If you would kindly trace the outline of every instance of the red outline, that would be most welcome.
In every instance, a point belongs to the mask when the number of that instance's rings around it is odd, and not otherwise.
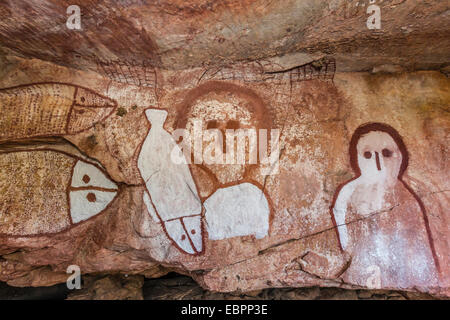
[[[187,94],[185,98],[176,108],[178,116],[176,117],[175,126],[177,128],[185,128],[188,120],[187,116],[196,101],[209,93],[217,93],[226,92],[235,94],[250,103],[251,109],[249,111],[256,116],[256,120],[260,125],[265,125],[269,130],[273,122],[272,116],[261,97],[251,89],[227,82],[219,81],[208,81],[190,90]]]
[[[331,218],[337,235],[339,245],[342,252],[344,251],[341,243],[333,211],[338,195],[343,187],[347,184],[361,176],[361,172],[358,164],[357,153],[357,143],[362,136],[373,131],[380,131],[389,134],[397,145],[402,155],[402,161],[398,175],[398,179],[403,185],[417,201],[421,210],[424,223],[431,251],[436,268],[439,273],[441,272],[440,266],[434,244],[434,241],[432,237],[430,225],[425,206],[420,198],[407,183],[403,181],[402,177],[406,170],[409,162],[409,154],[401,136],[393,127],[382,123],[366,123],[356,129],[351,139],[349,148],[350,162],[352,168],[356,176],[342,184],[336,189],[330,209]]]

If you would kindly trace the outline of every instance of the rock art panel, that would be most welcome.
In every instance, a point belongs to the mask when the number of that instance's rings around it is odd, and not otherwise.
[[[0,120],[0,141],[15,140],[35,137],[68,135],[78,133],[88,129],[112,114],[116,107],[116,102],[87,88],[69,84],[48,82],[46,83],[37,83],[0,89],[0,102],[2,113]]]
[[[162,224],[167,235],[179,249],[189,254],[198,254],[203,251],[202,224],[202,204],[189,168],[186,163],[176,164],[171,158],[172,152],[181,151],[172,137],[163,127],[168,111],[150,108],[145,111],[148,120],[151,124],[150,130],[141,147],[138,159],[138,167],[146,186],[147,193],[144,197],[144,201],[147,205],[149,212],[155,212]]]
[[[388,287],[445,294],[449,286],[442,280],[437,281],[438,274],[422,213],[427,213],[441,269],[439,276],[447,274],[446,267],[446,210],[448,198],[446,174],[446,80],[427,82],[430,76],[418,74],[401,76],[337,74],[333,81],[329,79],[299,80],[261,81],[246,77],[251,73],[235,68],[246,75],[206,81],[208,74],[197,85],[202,69],[172,72],[163,69],[157,97],[149,87],[128,86],[80,73],[75,78],[84,78],[95,91],[106,92],[120,104],[120,109],[90,130],[73,135],[64,135],[72,144],[67,146],[61,138],[1,144],[0,150],[15,151],[1,154],[0,226],[2,258],[2,280],[25,284],[50,283],[50,279],[29,273],[37,266],[47,266],[51,272],[64,272],[67,265],[76,264],[86,273],[116,271],[145,274],[147,269],[161,264],[173,270],[191,275],[206,288],[216,291],[246,291],[269,287],[334,286],[351,288],[370,287]],[[346,148],[356,127],[370,121],[390,123],[401,132],[410,152],[409,167],[402,177],[389,178],[398,164],[386,172],[383,184],[370,181],[357,187],[347,201],[333,201],[333,197],[341,199],[345,187],[336,191],[338,186],[353,177],[364,179],[362,172],[352,172]],[[261,128],[267,130],[268,151],[270,155],[272,130],[280,128],[279,174],[267,175],[267,164],[260,162],[259,145],[255,163],[248,143],[254,135],[246,137],[243,162],[237,161],[238,139],[233,137],[234,160],[229,163],[211,161],[228,155],[227,130],[254,130],[258,142]],[[383,148],[372,143],[360,156],[372,164],[371,175],[375,176],[379,168],[390,168],[383,156]],[[72,73],[49,72],[46,66],[45,75],[37,77],[38,71],[29,76],[43,81],[55,73],[55,82],[70,78]],[[172,133],[185,128],[192,140],[190,150]],[[389,144],[390,134],[378,139],[394,151],[401,143]],[[77,148],[98,161],[72,156]],[[54,145],[69,154],[52,150],[29,150],[31,144],[36,148],[50,148]],[[175,152],[189,163],[179,164],[171,160]],[[339,226],[333,225],[330,206],[336,207],[335,217]],[[342,227],[346,226],[347,238],[345,249],[341,250],[345,235]],[[12,75],[3,80],[3,87],[10,86]],[[118,188],[105,171],[116,181],[124,182]],[[372,152],[370,160],[364,157],[366,150]],[[395,259],[400,247],[406,252]],[[407,186],[420,196],[419,202]],[[40,126],[44,127],[49,121],[40,120]],[[437,90],[433,89],[438,82],[443,84]]]
[[[36,149],[34,150],[17,150],[0,153],[0,192],[0,234],[11,236],[34,236],[52,234],[66,230],[74,225],[98,215],[110,205],[118,193],[118,186],[110,180],[104,171],[96,164],[61,151],[46,149]]]
[[[215,191],[207,199],[199,195],[198,188],[182,149],[170,134],[163,127],[168,111],[150,108],[145,111],[146,116],[151,124],[149,132],[140,149],[138,160],[138,167],[147,190],[143,196],[143,200],[153,221],[161,222],[164,230],[169,239],[173,240],[176,247],[185,253],[195,255],[203,253],[204,241],[204,223],[207,229],[207,233],[210,240],[220,240],[234,237],[254,235],[258,240],[268,235],[271,210],[268,199],[257,182],[249,183],[241,179],[231,184],[220,184],[212,171],[202,167],[207,173],[206,177],[214,182]]]
[[[343,277],[347,282],[370,287],[370,281],[377,287],[389,287],[404,288],[436,286],[438,282],[439,264],[435,250],[426,210],[421,200],[401,178],[407,168],[409,155],[402,138],[394,128],[381,123],[369,123],[356,129],[351,139],[349,152],[351,165],[356,176],[340,187],[336,193],[332,208],[332,214],[334,218],[342,251],[349,253],[351,260],[350,265]]]

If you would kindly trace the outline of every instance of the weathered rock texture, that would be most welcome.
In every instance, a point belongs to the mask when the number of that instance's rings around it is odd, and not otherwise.
[[[290,0],[281,2],[266,0],[195,0],[191,1],[171,0],[150,1],[146,0],[96,1],[83,0],[77,2],[83,15],[81,32],[65,28],[67,7],[73,4],[70,0],[30,1],[19,1],[8,0],[1,3],[0,8],[3,19],[0,36],[3,46],[25,56],[39,58],[75,67],[98,68],[111,75],[116,71],[127,69],[127,65],[155,65],[159,67],[180,69],[264,58],[274,58],[275,69],[279,54],[294,53],[298,56],[281,62],[282,66],[303,61],[329,54],[338,56],[345,64],[337,64],[344,69],[368,70],[373,65],[399,64],[410,67],[437,68],[447,59],[449,50],[448,36],[449,6],[445,1],[418,1],[390,0],[376,1],[382,11],[382,29],[374,31],[366,28],[368,0]]]
[[[286,5],[271,1],[235,1],[190,3],[163,1],[148,5],[143,1],[123,1],[119,4],[83,3],[83,31],[64,29],[66,2],[40,2],[2,2],[1,44],[0,101],[0,280],[16,286],[41,286],[65,282],[67,266],[77,264],[84,274],[102,272],[158,277],[172,270],[192,276],[205,289],[222,292],[244,292],[277,287],[330,287],[405,290],[449,297],[449,180],[450,81],[442,72],[414,70],[445,67],[450,49],[446,27],[449,7],[440,1],[382,1],[383,30],[367,30],[365,8],[351,1],[291,1]],[[256,149],[229,136],[230,130],[246,130]],[[237,142],[233,162],[217,162]],[[129,298],[139,298],[131,289],[122,293]],[[244,160],[238,161],[240,145]],[[104,285],[115,288],[116,281]]]

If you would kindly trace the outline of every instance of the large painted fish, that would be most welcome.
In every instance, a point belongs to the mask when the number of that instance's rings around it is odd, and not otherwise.
[[[148,108],[144,113],[151,124],[151,128],[141,147],[138,159],[138,167],[146,186],[146,190],[143,199],[150,214],[157,217],[168,237],[178,249],[187,254],[196,255],[203,253],[203,234],[202,205],[195,182],[186,163],[175,163],[171,157],[171,153],[183,154],[181,150],[172,137],[163,127],[168,113],[164,110],[152,108]]]
[[[61,83],[52,83],[48,82],[23,85],[0,89],[0,141],[13,140],[44,136],[56,136],[79,133],[90,128],[95,124],[105,119],[112,114],[116,107],[116,102],[89,89],[74,85]]]
[[[63,152],[49,149],[37,149],[35,150],[14,150],[0,153],[0,235],[17,236],[32,236],[56,233],[65,230],[102,212],[111,204],[118,192],[118,187],[97,164]]]

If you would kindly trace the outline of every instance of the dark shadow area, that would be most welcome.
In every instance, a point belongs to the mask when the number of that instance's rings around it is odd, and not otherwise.
[[[0,282],[0,300],[65,300],[70,290],[67,287],[65,283],[52,286],[48,287],[13,287],[8,285],[4,282]]]
[[[427,294],[406,292],[382,290],[353,290],[338,288],[321,288],[317,287],[301,288],[273,288],[243,293],[221,293],[208,291],[199,286],[192,278],[175,273],[170,273],[165,276],[157,279],[146,279],[143,288],[143,298],[146,300],[247,300],[414,300],[418,299],[422,300],[437,299]]]
[[[114,300],[118,299],[129,300],[139,299],[150,300],[431,300],[437,298],[426,294],[399,291],[377,290],[353,290],[338,288],[322,288],[318,287],[300,288],[273,288],[243,293],[222,293],[205,290],[195,282],[192,278],[172,272],[162,277],[154,279],[144,279],[139,275],[132,276],[118,275],[86,275],[82,281],[82,290],[69,290],[65,283],[47,287],[11,287],[4,282],[0,282],[0,300]]]

